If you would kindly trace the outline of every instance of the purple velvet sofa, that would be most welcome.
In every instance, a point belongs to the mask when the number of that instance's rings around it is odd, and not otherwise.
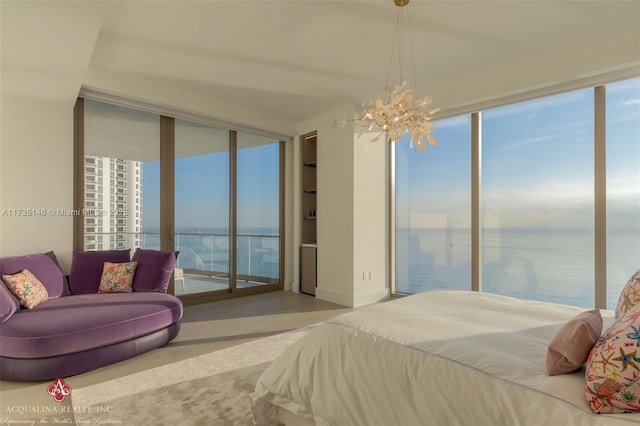
[[[74,253],[70,277],[66,279],[53,252],[0,258],[0,276],[15,274],[26,269],[34,275],[46,288],[49,297],[31,309],[25,309],[0,279],[0,380],[41,381],[78,374],[133,357],[164,345],[177,336],[183,311],[182,301],[166,292],[178,253],[138,249],[131,260],[137,262],[131,293],[98,293],[104,262],[122,263],[129,262],[129,250],[124,250]]]

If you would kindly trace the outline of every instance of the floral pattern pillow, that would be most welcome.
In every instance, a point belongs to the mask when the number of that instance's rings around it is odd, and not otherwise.
[[[2,275],[2,279],[5,283],[7,287],[12,293],[19,300],[21,305],[28,309],[32,309],[48,299],[48,293],[46,288],[29,270],[25,269],[18,273],[10,275]]]
[[[594,413],[601,414],[636,412],[640,410],[640,305],[637,305],[616,321],[595,344],[587,359],[585,393],[591,409]]]
[[[132,285],[137,265],[137,262],[132,262],[118,263],[104,262],[103,270],[98,291],[98,293],[115,293],[132,292]]]
[[[640,269],[638,269],[627,282],[620,295],[615,310],[615,318],[617,319],[623,316],[627,312],[640,303]]]

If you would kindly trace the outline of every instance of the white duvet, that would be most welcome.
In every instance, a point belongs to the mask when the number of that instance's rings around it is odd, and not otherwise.
[[[339,316],[316,327],[273,362],[258,380],[254,397],[254,413],[258,423],[267,422],[277,409],[285,409],[302,419],[308,419],[318,425],[409,426],[435,425],[510,425],[628,425],[640,422],[640,414],[595,415],[590,412],[584,393],[584,370],[569,374],[551,377],[546,374],[545,363],[547,345],[558,329],[574,316],[586,309],[564,305],[522,300],[485,293],[456,291],[432,291],[367,307]],[[602,311],[606,329],[613,320],[610,312]]]

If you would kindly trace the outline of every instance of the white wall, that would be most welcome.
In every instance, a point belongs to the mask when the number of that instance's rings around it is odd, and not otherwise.
[[[299,136],[317,130],[317,247],[317,259],[318,277],[316,293],[317,298],[348,306],[353,306],[353,133],[353,129],[348,127],[342,128],[332,126],[332,120],[344,116],[351,117],[353,113],[353,105],[348,105],[322,115],[300,125],[298,129]],[[299,235],[296,246],[299,246]]]
[[[98,35],[108,2],[43,1],[23,2],[2,2],[0,15],[2,47],[1,51],[0,142],[0,208],[5,210],[5,216],[0,215],[0,256],[16,255],[53,250],[57,255],[65,272],[69,272],[72,244],[72,216],[55,215],[56,209],[72,209],[73,183],[73,106]],[[47,216],[18,217],[10,216],[8,209],[45,209]],[[49,214],[48,209],[54,209],[54,215]]]
[[[374,143],[370,140],[376,136],[370,133],[355,137],[353,142],[354,154],[354,259],[354,306],[360,306],[376,302],[389,296],[388,255],[389,205],[388,191],[389,159],[389,144],[382,138]]]
[[[384,142],[370,143],[371,135],[356,137],[353,126],[333,127],[333,120],[342,117],[353,117],[355,106],[349,104],[301,124],[298,129],[299,136],[317,130],[317,257],[318,279],[316,291],[316,298],[352,307],[368,304],[388,297],[388,281],[386,245],[388,207],[386,189],[387,164]],[[299,167],[299,141],[296,141],[296,163]],[[299,276],[297,254],[294,262],[297,280]],[[300,243],[298,232],[294,242],[297,248]],[[293,194],[299,194],[300,188],[297,184]],[[299,198],[294,206],[299,212]],[[297,220],[296,229],[301,229]],[[363,281],[363,272],[367,273]]]
[[[2,142],[0,146],[0,205],[4,212],[0,224],[0,256],[17,255],[54,250],[67,273],[70,262],[73,232],[73,217],[59,214],[58,209],[73,209],[73,140],[72,123],[73,105],[62,101],[53,101],[3,94],[1,100],[2,105],[0,138]],[[46,216],[14,216],[11,209],[43,209]],[[25,211],[18,214],[29,214]]]

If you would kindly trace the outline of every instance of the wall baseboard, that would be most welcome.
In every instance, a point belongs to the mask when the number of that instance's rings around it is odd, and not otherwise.
[[[383,288],[369,291],[356,293],[354,296],[354,307],[359,307],[379,302],[390,298],[390,293],[388,288]]]
[[[350,307],[354,307],[353,301],[354,302],[352,294],[333,290],[329,290],[318,287],[317,286],[315,295],[317,299],[326,301],[340,305]]]
[[[358,307],[375,303],[389,298],[390,296],[388,288],[382,289],[378,289],[364,292],[360,292],[355,295],[338,291],[319,288],[316,288],[316,298],[348,307]]]

